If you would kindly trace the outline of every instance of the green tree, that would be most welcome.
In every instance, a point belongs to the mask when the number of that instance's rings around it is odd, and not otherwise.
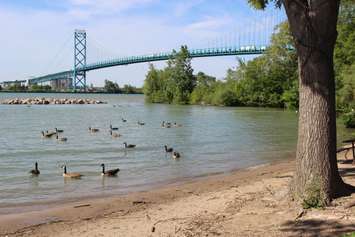
[[[105,80],[104,85],[104,90],[109,93],[119,93],[121,92],[119,86],[116,82],[113,82],[109,80]]]
[[[188,50],[186,46],[182,46],[179,52],[173,51],[173,56],[169,59],[167,63],[167,67],[163,70],[159,70],[155,69],[153,65],[149,65],[149,70],[145,80],[144,87],[144,92],[147,101],[152,102],[161,103],[165,103],[188,104],[190,101],[190,95],[196,85],[196,79],[193,74],[193,70],[191,66],[191,59]]]
[[[29,89],[30,91],[37,92],[48,92],[52,90],[51,86],[47,85],[42,85],[34,84],[30,86]]]
[[[294,108],[291,104],[298,105],[298,98],[295,94],[297,83],[295,83],[297,76],[297,57],[294,51],[288,49],[293,43],[289,30],[288,24],[285,22],[277,26],[271,40],[271,44],[263,55],[246,62],[238,59],[238,66],[236,70],[228,69],[226,79],[227,83],[225,85],[229,88],[233,88],[234,94],[237,98],[238,105],[255,106],[282,107]],[[230,92],[228,95],[231,96]]]
[[[149,66],[149,70],[146,76],[146,78],[144,82],[143,91],[145,95],[145,99],[149,102],[156,103],[162,103],[167,102],[166,99],[164,92],[166,85],[166,81],[164,77],[163,76],[163,71],[157,70],[152,63]]]
[[[355,100],[353,88],[354,88],[355,80],[354,72],[355,68],[355,50],[354,46],[355,38],[355,5],[354,1],[350,0],[343,0],[341,3],[338,24],[337,28],[338,34],[337,42],[335,47],[334,56],[334,61],[336,73],[337,99],[337,105],[338,109],[344,111],[348,111],[354,108],[354,100]]]
[[[127,84],[125,84],[122,89],[122,93],[127,94],[136,94],[140,93],[139,89],[131,85]]]
[[[7,90],[16,92],[17,91],[26,91],[27,89],[27,87],[23,85],[19,84],[15,83],[17,84],[14,84],[8,87]]]
[[[335,100],[335,85],[333,56],[337,33],[337,24],[339,5],[340,1],[336,0],[269,0],[247,0],[256,8],[263,9],[272,1],[278,6],[284,5],[294,40],[299,63],[299,110],[300,114],[299,118],[298,141],[296,159],[296,171],[294,176],[292,188],[294,197],[298,200],[318,206],[328,205],[333,198],[348,192],[351,188],[343,182],[338,171],[336,156],[336,123]]]
[[[351,65],[343,68],[339,76],[340,77],[342,78],[342,86],[338,93],[338,100],[339,104],[343,107],[345,107],[349,110],[355,107],[355,62]]]
[[[355,50],[354,46],[355,38],[355,2],[352,0],[342,0],[340,9],[339,18],[337,26],[338,35],[334,53],[334,61],[335,67],[337,72],[341,72],[343,68],[352,65],[355,61]]]
[[[168,62],[168,68],[167,68],[169,76],[169,80],[168,87],[169,85],[168,91],[171,91],[173,94],[173,103],[182,104],[189,104],[190,95],[196,85],[196,79],[193,74],[193,70],[191,64],[191,58],[187,46],[181,46],[180,51],[173,56]]]
[[[190,100],[192,104],[211,104],[212,100],[211,99],[211,95],[213,94],[214,86],[216,82],[216,78],[214,77],[209,76],[202,72],[198,72],[196,76],[196,86],[191,94],[191,96]]]

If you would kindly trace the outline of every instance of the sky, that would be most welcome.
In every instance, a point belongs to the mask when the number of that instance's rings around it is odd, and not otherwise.
[[[0,0],[0,66],[0,81],[28,79],[32,76],[39,76],[60,71],[72,69],[73,65],[73,33],[75,29],[85,29],[87,33],[87,53],[88,63],[119,57],[139,55],[170,51],[178,48],[182,45],[186,45],[190,48],[220,47],[228,45],[235,45],[266,44],[276,23],[284,19],[284,13],[280,10],[270,7],[265,11],[255,11],[248,5],[247,0],[99,0],[64,0],[60,1],[46,0]],[[102,86],[105,79],[116,81],[119,85],[128,84],[136,86],[142,86],[148,69],[148,63],[143,63],[132,65],[115,67],[88,72],[87,77],[88,84],[92,83],[97,86]],[[228,68],[235,68],[237,64],[236,56],[201,58],[191,60],[195,73],[202,71],[220,79],[224,77]],[[155,67],[161,68],[165,66],[165,62],[154,62]],[[245,60],[252,58],[246,55]]]

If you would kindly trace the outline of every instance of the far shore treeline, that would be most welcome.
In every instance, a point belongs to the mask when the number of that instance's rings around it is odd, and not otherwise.
[[[121,87],[115,82],[109,80],[105,80],[105,84],[104,87],[95,87],[91,86],[86,90],[88,91],[84,92],[80,91],[79,93],[98,93],[119,94],[141,94],[143,93],[142,88],[138,88],[131,85],[126,84]],[[54,89],[49,85],[36,85],[36,84],[28,86],[16,84],[14,84],[7,88],[1,88],[1,85],[0,88],[0,92],[13,92],[36,93],[78,93],[73,91],[71,88],[67,89],[58,90]]]
[[[225,78],[219,80],[202,72],[194,74],[191,65],[191,61],[187,47],[183,45],[178,52],[174,52],[174,57],[167,61],[167,66],[163,69],[157,69],[151,64],[147,73],[143,89],[146,100],[153,103],[192,104],[227,106],[255,106],[298,109],[298,65],[296,52],[288,49],[290,45],[294,45],[289,29],[288,23],[284,22],[277,26],[271,40],[270,46],[264,54],[247,62],[237,59],[238,67],[234,69],[228,69]],[[354,14],[351,6],[343,5],[338,22],[338,37],[334,57],[336,80],[337,112],[345,114],[344,119],[347,127],[355,127],[355,114],[354,110],[355,102],[355,49],[352,44],[355,40],[355,18],[348,16]]]

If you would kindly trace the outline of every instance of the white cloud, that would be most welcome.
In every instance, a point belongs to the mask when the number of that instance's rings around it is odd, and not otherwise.
[[[158,1],[156,0],[68,0],[69,6],[69,14],[80,19],[86,19],[92,16],[99,15],[109,15],[115,13],[119,13],[126,10],[143,6]]]
[[[225,26],[230,24],[232,22],[232,18],[228,16],[215,17],[209,16],[206,18],[190,24],[185,27],[185,30],[190,32],[194,31],[211,30],[217,30]]]
[[[71,68],[73,63],[73,49],[72,41],[74,28],[86,28],[88,35],[88,62],[105,59],[111,57],[127,56],[169,51],[185,43],[191,48],[199,48],[206,47],[208,41],[229,32],[237,22],[240,27],[239,32],[245,31],[249,20],[245,17],[237,21],[237,17],[226,14],[217,16],[194,16],[195,21],[189,20],[190,24],[177,23],[175,14],[185,14],[193,10],[194,4],[202,4],[201,0],[191,0],[195,3],[184,7],[176,8],[158,15],[129,15],[113,14],[143,5],[152,4],[159,0],[107,0],[103,1],[85,0],[66,0],[71,2],[64,10],[29,10],[0,7],[0,27],[1,31],[0,44],[0,63],[2,67],[0,74],[0,81],[9,80],[23,79],[33,75],[37,76],[48,73],[52,73]],[[88,83],[93,83],[99,85],[103,84],[104,79],[116,80],[120,84],[132,84],[141,86],[147,71],[147,64],[138,64],[125,67],[116,67],[88,73]],[[223,76],[227,68],[235,65],[235,56],[222,58],[194,59],[193,63],[196,71],[203,70],[219,78]],[[156,64],[163,67],[164,62]],[[184,22],[192,18],[184,18]]]
[[[206,1],[204,0],[187,0],[189,1],[184,0],[183,1],[179,1],[176,5],[174,10],[175,14],[175,16],[180,17],[186,14],[192,9],[196,7]]]

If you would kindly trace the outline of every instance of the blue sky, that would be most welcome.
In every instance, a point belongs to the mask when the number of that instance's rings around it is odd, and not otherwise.
[[[1,30],[0,45],[0,62],[2,66],[0,73],[0,81],[25,79],[31,76],[41,75],[71,68],[73,63],[73,31],[78,28],[86,30],[88,35],[88,62],[123,56],[138,55],[166,51],[176,48],[183,44],[187,44],[191,48],[199,48],[237,44],[251,44],[253,39],[259,39],[254,43],[265,44],[271,32],[275,23],[285,18],[281,10],[276,10],[272,7],[265,11],[256,11],[250,8],[245,0],[146,0],[64,0],[60,1],[44,0],[0,0],[0,26]],[[128,84],[141,86],[148,68],[147,64],[133,65],[100,70],[88,73],[88,83],[102,86],[105,79],[116,81],[119,85]],[[194,59],[193,64],[195,71],[204,71],[222,80],[227,69],[236,65],[236,57],[226,57]],[[163,67],[165,62],[157,62],[156,67]]]

